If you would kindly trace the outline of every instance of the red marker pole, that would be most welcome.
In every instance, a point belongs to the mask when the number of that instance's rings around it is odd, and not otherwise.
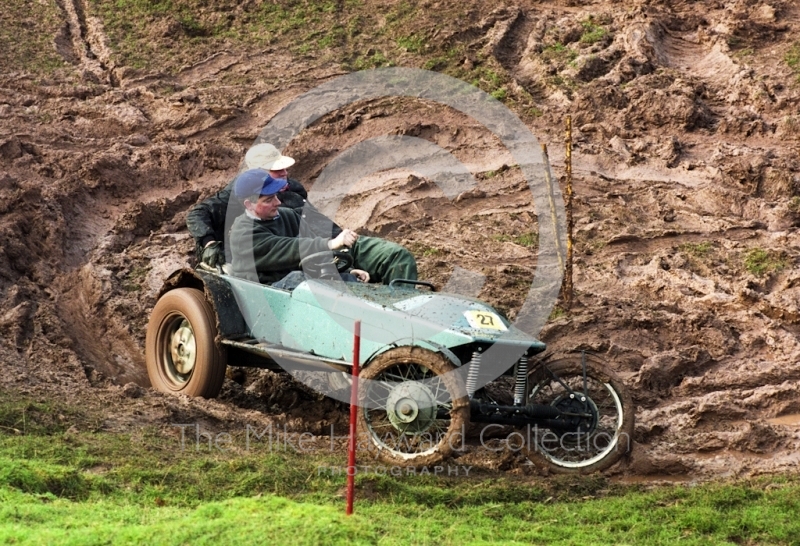
[[[346,515],[351,515],[353,512],[354,490],[354,478],[356,471],[357,420],[358,406],[358,383],[360,351],[361,321],[356,321],[354,325],[354,339],[351,394],[350,403],[350,425],[349,434],[348,457],[346,503]]]

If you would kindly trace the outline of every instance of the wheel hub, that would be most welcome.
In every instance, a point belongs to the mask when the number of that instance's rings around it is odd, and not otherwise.
[[[576,431],[580,429],[584,434],[589,434],[595,430],[598,422],[598,410],[592,399],[581,393],[573,393],[571,394],[564,394],[553,401],[552,405],[557,407],[565,415],[565,419],[573,426]]]
[[[170,353],[173,365],[177,373],[184,375],[189,374],[194,367],[196,359],[196,343],[193,331],[190,324],[187,320],[183,320],[172,335],[170,341]]]
[[[386,409],[389,420],[396,429],[409,433],[418,433],[426,431],[432,425],[436,418],[437,406],[435,398],[429,388],[422,384],[413,382],[399,384],[393,388],[387,398]]]

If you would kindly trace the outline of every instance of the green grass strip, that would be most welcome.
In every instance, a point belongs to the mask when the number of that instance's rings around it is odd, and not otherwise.
[[[355,517],[345,517],[343,500],[320,503],[267,495],[256,498],[240,498],[204,503],[192,508],[172,506],[143,506],[104,500],[76,502],[47,495],[26,494],[6,487],[0,488],[0,544],[48,543],[69,544],[257,544],[269,537],[270,543],[315,544],[495,544],[674,544],[794,544],[800,530],[797,518],[799,489],[796,483],[761,491],[749,485],[736,484],[665,488],[650,492],[629,492],[625,495],[582,501],[489,503],[456,507],[405,502],[391,502],[387,499],[357,500]]]
[[[674,544],[792,544],[800,534],[800,481],[790,477],[693,486],[679,485],[644,491],[640,486],[613,485],[602,477],[555,477],[525,482],[511,476],[481,474],[476,477],[358,475],[356,517],[344,517],[344,475],[324,470],[344,464],[344,453],[255,452],[221,453],[208,450],[181,450],[172,437],[82,432],[77,435],[0,435],[0,544],[135,544],[256,544],[268,537],[275,543],[320,544],[494,544]]]
[[[98,418],[54,403],[20,400],[0,392],[0,519],[0,544],[396,544],[767,544],[796,545],[800,536],[800,480],[795,476],[778,476],[730,482],[652,487],[611,483],[602,476],[540,478],[510,475],[473,468],[469,476],[425,475],[363,473],[357,476],[356,515],[344,516],[344,472],[346,454],[340,449],[297,450],[283,442],[251,444],[248,450],[241,433],[232,432],[226,452],[189,442],[182,444],[173,427],[143,427],[127,433],[91,432]],[[366,453],[360,454],[359,465],[377,465]],[[86,432],[64,431],[73,424]],[[458,459],[445,464],[462,465]]]

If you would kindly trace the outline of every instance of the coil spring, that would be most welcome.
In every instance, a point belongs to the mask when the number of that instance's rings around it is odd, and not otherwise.
[[[472,398],[476,389],[480,370],[481,360],[481,353],[477,351],[473,353],[471,361],[470,361],[468,373],[466,381],[466,387],[467,393],[470,399]]]
[[[517,363],[516,370],[515,384],[514,401],[514,405],[521,406],[524,400],[527,383],[528,364],[528,360],[526,356],[522,356]]]

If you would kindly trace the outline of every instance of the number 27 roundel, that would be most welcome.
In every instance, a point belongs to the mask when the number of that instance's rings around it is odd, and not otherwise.
[[[475,329],[486,329],[503,331],[507,330],[507,328],[498,315],[492,312],[475,310],[469,310],[464,312],[464,315],[470,326]]]

